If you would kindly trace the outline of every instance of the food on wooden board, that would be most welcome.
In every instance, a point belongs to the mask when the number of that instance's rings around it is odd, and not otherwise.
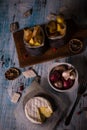
[[[29,46],[33,46],[31,47],[36,46],[37,47],[42,45],[43,43],[43,34],[42,30],[40,26],[34,26],[36,27],[24,29],[24,38],[25,42],[27,42]]]
[[[52,39],[50,38],[55,39],[56,38],[57,39],[62,38],[66,33],[66,24],[64,18],[65,17],[58,16],[57,15],[55,20],[51,20],[46,26],[46,31],[49,38]]]

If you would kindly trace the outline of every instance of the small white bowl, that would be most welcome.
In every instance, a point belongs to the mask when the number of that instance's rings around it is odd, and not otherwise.
[[[70,92],[77,88],[78,86],[78,72],[74,66],[68,63],[63,62],[61,63],[53,63],[50,67],[48,71],[48,80],[49,84],[51,87],[52,88],[57,91],[60,92]],[[66,89],[61,89],[54,87],[52,83],[51,82],[49,76],[50,78],[50,73],[52,70],[53,69],[58,66],[60,66],[61,65],[66,65],[73,68],[75,71],[76,75],[74,83],[72,86]]]

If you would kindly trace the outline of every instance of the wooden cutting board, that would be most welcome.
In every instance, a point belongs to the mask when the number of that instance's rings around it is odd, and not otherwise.
[[[68,28],[69,31],[68,31],[63,45],[59,46],[57,49],[49,47],[43,55],[39,56],[31,56],[29,53],[25,48],[23,38],[23,29],[13,33],[14,40],[14,44],[15,43],[18,56],[19,62],[20,67],[24,67],[29,66],[40,63],[48,61],[55,59],[67,57],[74,55],[75,55],[78,53],[74,54],[71,52],[70,52],[68,44],[68,41],[72,38],[78,38],[83,39],[87,37],[87,29],[78,29],[80,30],[73,32],[75,33],[70,33],[72,32],[71,30],[73,27],[74,26],[70,26],[69,30]],[[83,51],[78,52],[80,53]],[[58,41],[56,41],[56,42],[60,42]],[[55,43],[55,39],[54,41]],[[46,42],[48,42],[47,40]]]

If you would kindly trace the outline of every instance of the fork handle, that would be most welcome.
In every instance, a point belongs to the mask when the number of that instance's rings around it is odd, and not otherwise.
[[[65,125],[69,125],[69,124],[71,120],[76,107],[79,101],[81,96],[79,95],[78,95],[72,108],[70,112],[65,121]]]

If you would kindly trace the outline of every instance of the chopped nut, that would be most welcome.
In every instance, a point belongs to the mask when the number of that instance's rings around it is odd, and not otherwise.
[[[32,31],[29,29],[24,29],[24,40],[28,42],[30,40],[32,36]]]
[[[30,69],[31,70],[28,70],[24,72],[22,72],[25,77],[28,78],[36,77],[36,72],[35,74],[34,70]]]
[[[48,21],[49,20],[55,20],[57,16],[55,14],[51,13],[47,16]]]
[[[10,24],[10,31],[13,32],[19,29],[19,23],[18,22],[14,22]]]
[[[21,95],[19,95],[21,94],[16,92],[12,95],[12,99],[11,100],[13,103],[17,103]]]
[[[24,14],[24,17],[27,17],[31,15],[33,10],[32,8],[30,9],[25,12],[24,12],[23,16]]]

